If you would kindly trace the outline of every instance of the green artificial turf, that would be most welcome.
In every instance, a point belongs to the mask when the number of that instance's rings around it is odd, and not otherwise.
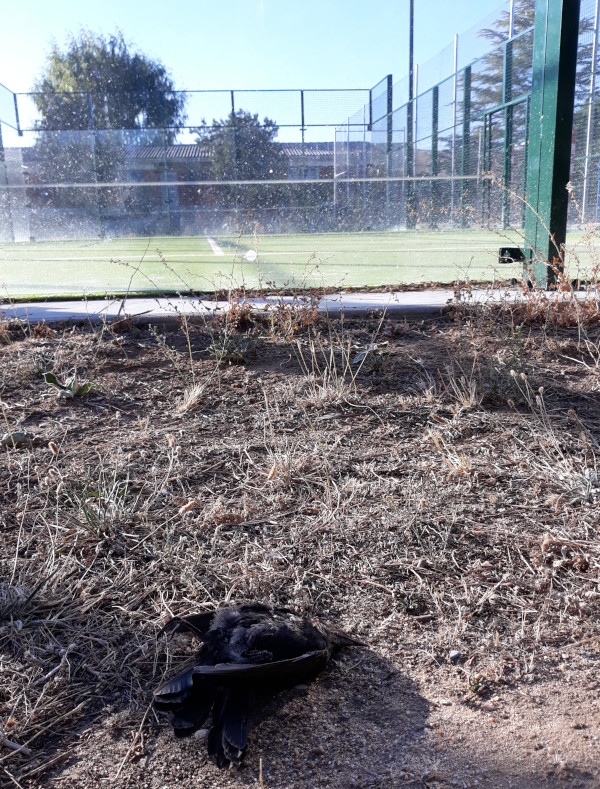
[[[457,279],[488,280],[519,276],[520,266],[497,266],[498,247],[508,244],[519,245],[517,234],[483,231],[413,231],[405,232],[305,234],[260,236],[214,236],[211,245],[206,237],[167,237],[0,244],[0,286],[4,297],[47,296],[183,290],[207,291],[232,286],[263,287],[321,287],[392,286],[396,284],[432,282],[449,283]],[[575,250],[580,246],[579,261],[584,271],[594,264],[594,251],[583,247],[579,235],[571,235],[568,246]],[[257,251],[257,259],[251,262],[244,257],[249,250]],[[578,263],[573,255],[566,258],[573,271]],[[214,254],[217,246],[224,254]]]

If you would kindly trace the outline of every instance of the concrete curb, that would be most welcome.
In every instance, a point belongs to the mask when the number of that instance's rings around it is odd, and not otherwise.
[[[208,316],[225,312],[230,308],[229,302],[204,299],[197,297],[148,297],[141,298],[102,300],[77,300],[0,304],[0,318],[4,320],[16,319],[32,323],[42,322],[89,322],[93,323],[120,318],[131,318],[138,322],[160,322],[175,318],[183,314],[187,316]],[[396,292],[340,293],[326,295],[320,299],[317,308],[320,313],[336,315],[342,311],[347,315],[358,317],[368,315],[375,311],[385,311],[388,315],[396,317],[422,317],[439,315],[447,305],[456,301],[454,290],[449,289]],[[473,305],[498,302],[502,300],[514,301],[521,295],[516,291],[478,289],[469,294],[468,303]],[[290,296],[270,296],[262,298],[247,299],[258,310],[270,310],[283,302],[290,303],[303,299]]]

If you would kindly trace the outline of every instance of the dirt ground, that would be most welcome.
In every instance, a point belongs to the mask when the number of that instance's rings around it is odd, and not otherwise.
[[[260,787],[266,789],[329,787],[600,787],[600,542],[599,538],[600,334],[595,313],[452,309],[439,320],[393,321],[379,315],[360,321],[332,321],[292,304],[271,318],[253,316],[238,303],[227,321],[183,322],[174,331],[122,322],[98,327],[4,325],[0,334],[0,397],[4,432],[0,470],[0,787]],[[334,623],[368,644],[342,651],[314,682],[284,692],[257,708],[244,765],[237,771],[219,771],[208,759],[202,738],[177,739],[151,705],[152,689],[194,651],[194,641],[158,632],[170,617],[250,599],[282,604]]]

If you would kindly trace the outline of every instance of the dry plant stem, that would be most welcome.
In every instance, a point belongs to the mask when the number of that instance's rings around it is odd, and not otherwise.
[[[19,751],[28,756],[32,753],[30,749],[25,746],[21,745],[10,740],[0,733],[0,744],[6,747],[15,751]]]
[[[0,406],[5,424],[13,445],[13,449],[16,446],[7,416],[4,404],[0,399]]]
[[[122,770],[130,755],[134,749],[142,733],[144,725],[149,713],[153,708],[153,701],[147,707],[139,727],[125,756],[121,762],[113,779],[113,782],[117,782],[120,776]]]
[[[21,783],[20,784],[17,780],[7,768],[3,765],[2,764],[2,769],[3,771],[9,779],[12,785],[16,786],[19,789],[24,789],[24,788]]]
[[[40,379],[31,377],[27,355],[38,347],[31,338],[7,347],[0,360],[5,376],[5,419],[12,425],[26,419],[43,443],[10,449],[0,469],[0,493],[5,510],[0,542],[0,649],[3,681],[0,709],[4,735],[21,750],[4,745],[0,759],[18,782],[92,784],[101,776],[136,786],[162,767],[166,745],[148,710],[150,688],[188,657],[187,642],[165,643],[155,635],[169,617],[211,608],[225,601],[260,599],[334,619],[370,646],[353,671],[357,681],[339,694],[337,666],[307,702],[316,705],[339,788],[355,780],[393,787],[389,774],[350,776],[339,755],[346,746],[336,716],[318,706],[335,699],[361,760],[398,734],[398,718],[414,697],[403,692],[389,729],[377,728],[387,708],[378,702],[403,678],[414,680],[428,704],[423,726],[436,698],[447,697],[459,717],[498,696],[504,701],[518,692],[543,694],[562,663],[579,662],[592,673],[591,645],[600,639],[599,546],[597,517],[597,372],[577,363],[578,324],[552,329],[524,320],[530,331],[515,337],[516,316],[500,307],[420,323],[374,322],[389,351],[384,368],[352,365],[351,347],[365,348],[373,338],[373,324],[355,320],[295,328],[294,342],[264,331],[247,365],[223,367],[216,387],[214,361],[202,355],[212,339],[209,329],[190,325],[189,338],[181,327],[164,338],[179,358],[193,356],[203,404],[174,423],[176,405],[191,381],[187,364],[180,364],[185,380],[174,377],[148,331],[138,326],[126,362],[108,336],[98,344],[85,329],[47,340],[61,370],[75,368],[107,381],[107,392],[76,408],[48,397]],[[302,759],[315,747],[305,726],[305,700],[293,697],[286,712],[275,712],[273,727],[288,726],[290,742],[300,736],[298,776],[265,721],[252,735],[264,762],[264,784],[309,786]],[[194,755],[193,780],[211,784],[211,768]],[[410,755],[404,744],[388,749],[399,775]],[[103,773],[98,761],[107,750],[119,755]],[[365,720],[352,718],[363,703],[374,705]],[[90,736],[71,738],[86,716]],[[419,765],[429,738],[414,740]],[[70,758],[43,767],[55,749]],[[463,655],[458,667],[448,663],[449,647]],[[597,342],[600,327],[588,324],[589,342]],[[137,758],[151,742],[153,759]],[[184,766],[187,744],[177,745]],[[411,732],[420,721],[401,722]],[[500,376],[508,389],[493,389]],[[238,775],[223,778],[238,786]]]

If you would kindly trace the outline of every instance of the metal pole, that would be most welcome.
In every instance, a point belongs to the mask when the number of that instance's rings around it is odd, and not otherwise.
[[[414,107],[413,103],[414,97],[414,0],[410,0],[409,17],[409,74],[408,97],[406,126],[407,134],[406,157],[407,173],[410,177],[414,175]],[[416,219],[414,207],[414,181],[407,181],[407,188],[406,213],[406,228],[414,228],[416,223]]]
[[[593,37],[592,50],[591,73],[588,106],[588,111],[584,167],[583,190],[581,210],[581,221],[585,221],[588,186],[589,163],[592,141],[593,119],[593,101],[595,86],[595,78],[598,38],[599,18],[600,0],[596,0],[595,4]]]
[[[306,163],[305,140],[305,117],[304,94],[304,90],[300,90],[301,127],[301,180],[304,181],[306,177]],[[300,203],[302,207],[303,223],[304,229],[308,231],[308,206],[310,202],[310,198],[306,190],[311,188],[304,184],[300,186],[301,192],[300,199]]]
[[[363,161],[362,174],[363,179],[366,179],[367,175],[366,150],[366,131],[367,127],[366,120],[366,105],[363,105],[363,138],[362,157]],[[366,189],[367,187],[366,180],[363,180],[362,187],[362,214],[363,218],[362,225],[362,229],[365,230],[365,219],[366,197]]]
[[[386,147],[386,219],[389,225],[391,221],[390,204],[390,183],[389,179],[392,175],[392,158],[393,136],[393,87],[392,76],[390,73],[387,77],[387,109],[386,124],[387,128]]]
[[[16,125],[18,136],[23,136],[23,132],[20,126],[20,122],[18,104],[17,94],[13,92],[13,100],[14,104],[15,116]]]
[[[530,138],[528,160],[526,228],[526,258],[531,261],[527,273],[539,285],[550,288],[564,267],[563,253],[566,236],[568,209],[568,197],[567,186],[570,176],[572,137],[580,8],[580,0],[537,0],[535,16],[531,102]]]
[[[410,103],[414,96],[413,92],[414,78],[413,70],[414,62],[414,0],[410,0],[409,19],[409,94],[408,98]]]
[[[503,182],[502,205],[502,226],[505,230],[509,226],[510,218],[510,195],[509,191],[511,187],[512,171],[513,116],[514,112],[514,106],[506,106],[504,112],[504,135],[503,158]],[[503,100],[507,105],[512,99],[513,53],[513,43],[509,40],[504,45],[503,50]]]
[[[509,17],[508,39],[511,39],[514,35],[514,0],[510,0]]]
[[[350,199],[350,126],[349,122],[350,118],[348,116],[346,124],[346,194],[346,217],[349,213]]]
[[[414,87],[414,110],[413,114],[414,132],[414,136],[415,154],[413,158],[413,171],[412,175],[416,177],[418,161],[417,163],[418,141],[419,141],[418,132],[418,78],[418,63],[414,68],[414,78],[415,82]]]
[[[333,168],[334,166],[333,177],[333,205],[334,221],[337,228],[337,143],[338,133],[339,127],[334,129],[334,142],[333,157],[334,161]]]
[[[232,135],[232,179],[237,181],[237,152],[236,129],[235,106],[234,90],[230,90],[231,104],[231,113],[232,127],[231,131]],[[239,215],[238,200],[239,202],[239,194],[238,190],[240,187],[234,186],[230,188],[234,190],[234,212],[236,221],[238,221]],[[229,200],[227,200],[227,204],[229,205]]]
[[[458,77],[458,34],[455,34],[454,39],[453,79],[452,124],[451,147],[451,175],[455,176],[455,151],[456,133]],[[454,217],[454,182],[451,180],[451,217]]]
[[[439,114],[439,87],[437,84],[432,91],[432,110],[431,149],[431,174],[434,179],[439,173],[438,148]],[[437,227],[438,193],[439,185],[436,180],[432,180],[431,185],[430,227],[434,228]]]
[[[88,126],[92,136],[91,140],[92,158],[94,173],[96,204],[99,228],[99,235],[102,239],[104,235],[102,220],[102,212],[100,198],[100,191],[98,185],[98,178],[97,143],[97,135],[94,117],[94,111],[93,98],[91,92],[87,92],[88,112]]]
[[[467,66],[463,72],[463,115],[461,175],[471,175],[471,132],[470,128],[471,100],[471,67]],[[461,180],[460,210],[461,214],[461,224],[463,227],[466,223],[465,209],[469,208],[468,189],[468,181]]]
[[[301,179],[304,180],[305,176],[305,120],[304,97],[304,92],[303,90],[300,91],[301,105]]]
[[[0,122],[0,210],[2,209],[0,216],[6,212],[8,233],[10,242],[14,242],[14,230],[12,216],[11,203],[8,189],[1,187],[6,187],[8,184],[7,170],[6,166],[4,149],[2,137],[2,125]]]

